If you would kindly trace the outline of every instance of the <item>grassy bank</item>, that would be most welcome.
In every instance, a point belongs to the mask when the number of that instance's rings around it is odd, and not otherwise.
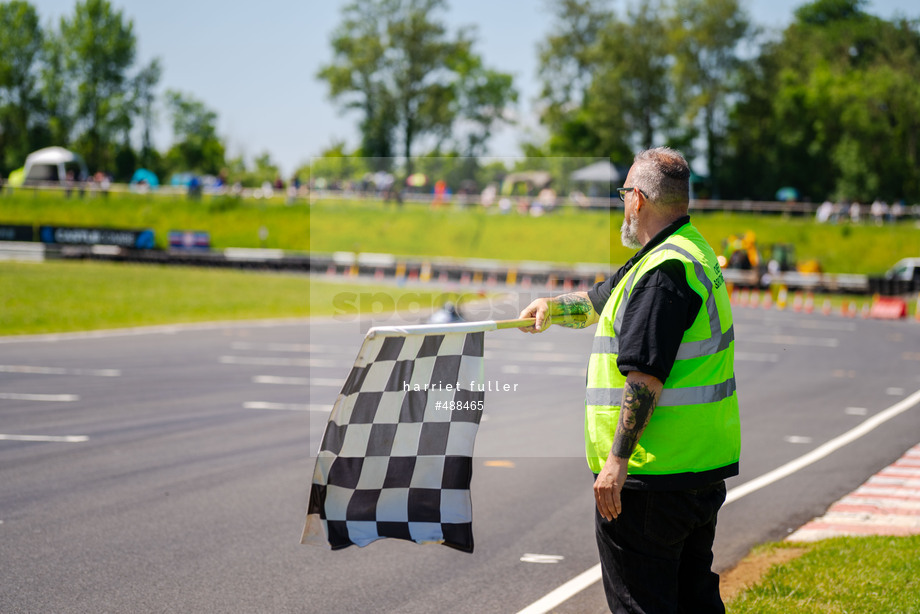
[[[66,198],[60,193],[22,191],[0,196],[0,223],[39,224],[70,226],[105,226],[134,229],[149,228],[154,230],[158,247],[166,248],[169,230],[196,230],[209,232],[213,247],[261,247],[260,229],[264,228],[268,233],[264,246],[307,251],[309,244],[309,207],[288,207],[278,203],[253,200],[245,201],[228,197],[191,201],[183,196],[172,196],[124,194],[103,197],[98,194],[81,199],[74,197]]]
[[[430,209],[425,205],[408,204],[400,209],[377,202],[322,201],[309,206],[302,202],[291,207],[275,202],[221,198],[192,202],[180,196],[126,195],[65,200],[61,195],[24,192],[0,197],[0,223],[19,223],[154,228],[159,246],[165,247],[169,230],[202,230],[210,233],[213,247],[265,247],[318,252],[350,251],[391,253],[400,255],[498,259],[516,261],[533,260],[566,263],[622,263],[632,252],[620,246],[619,234],[623,214],[566,210],[536,218],[514,214],[500,215],[482,210]],[[763,249],[775,243],[792,243],[799,260],[817,259],[827,272],[880,274],[902,257],[920,255],[920,231],[912,221],[878,228],[871,224],[830,226],[817,224],[810,218],[731,213],[694,213],[694,222],[715,247],[732,234],[754,231]]]
[[[728,603],[728,614],[785,614],[791,612],[802,614],[837,612],[907,613],[920,612],[920,558],[916,555],[920,547],[920,536],[900,537],[873,536],[856,538],[848,537],[836,538],[810,544],[801,544],[785,542],[761,546],[751,556],[767,556],[778,550],[805,547],[806,553],[769,570],[756,585],[746,590]]]
[[[355,286],[310,280],[304,276],[220,270],[84,262],[0,263],[0,277],[3,281],[3,291],[0,297],[0,335],[28,334],[91,330],[150,325],[228,320],[299,317],[323,315],[349,316],[362,312],[391,314],[401,302],[410,307],[430,308],[440,306],[442,292],[425,292],[382,286]],[[378,297],[376,301],[362,300],[363,297]]]

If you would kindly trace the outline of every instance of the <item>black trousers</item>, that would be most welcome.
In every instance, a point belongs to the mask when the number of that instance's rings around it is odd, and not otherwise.
[[[656,491],[625,489],[621,492],[622,511],[618,518],[608,522],[595,509],[596,533],[606,596],[611,612],[636,614],[691,613],[696,614],[725,613],[719,590],[719,576],[711,570],[717,514],[725,499],[726,491],[724,481],[701,489],[678,491]]]

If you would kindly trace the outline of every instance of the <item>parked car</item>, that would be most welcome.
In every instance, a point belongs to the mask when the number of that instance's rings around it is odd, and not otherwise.
[[[920,258],[906,258],[897,262],[890,270],[885,273],[885,279],[893,280],[914,281],[920,282]]]

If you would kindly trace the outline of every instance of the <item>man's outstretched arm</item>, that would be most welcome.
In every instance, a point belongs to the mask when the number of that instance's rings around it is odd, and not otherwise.
[[[636,371],[632,371],[628,374],[624,389],[619,418],[611,450],[604,466],[598,476],[594,485],[596,503],[599,513],[608,520],[616,518],[622,510],[620,494],[626,479],[629,460],[651,417],[661,395],[663,384],[658,378]]]
[[[519,329],[531,333],[541,332],[550,327],[550,316],[563,316],[562,326],[573,328],[584,328],[595,323],[599,320],[599,316],[586,292],[573,292],[550,298],[539,298],[530,303],[520,314],[518,318],[537,318],[534,326]],[[577,321],[573,318],[567,322],[565,316],[575,316],[575,315],[587,317],[584,321]]]

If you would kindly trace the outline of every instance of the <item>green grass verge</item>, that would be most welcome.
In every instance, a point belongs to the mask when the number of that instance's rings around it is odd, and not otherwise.
[[[64,199],[61,195],[20,192],[0,196],[0,223],[19,223],[153,228],[159,245],[164,248],[169,230],[200,230],[210,232],[213,247],[263,247],[322,252],[345,251],[380,252],[411,256],[433,256],[569,263],[623,263],[632,253],[620,245],[619,232],[623,214],[566,210],[536,218],[514,214],[501,215],[478,208],[465,210],[449,207],[433,210],[424,205],[408,204],[401,208],[375,201],[326,200],[309,206],[302,202],[292,206],[262,201],[219,198],[193,202],[180,196],[126,195]],[[753,230],[762,249],[775,243],[793,243],[799,261],[817,259],[826,272],[881,274],[900,258],[920,255],[920,233],[914,221],[880,227],[869,224],[818,225],[811,218],[741,213],[694,213],[694,221],[709,242],[718,248],[726,236]],[[266,240],[260,240],[260,228],[267,230]]]
[[[97,194],[80,199],[75,197],[67,198],[60,194],[25,190],[0,196],[0,223],[73,226],[100,226],[137,229],[154,229],[158,247],[167,248],[169,230],[204,231],[210,232],[212,245],[216,247],[261,247],[260,229],[264,227],[268,234],[263,246],[306,251],[309,247],[309,206],[286,206],[281,203],[223,197],[191,201],[183,196],[112,194],[105,198]]]
[[[430,209],[408,205],[402,210],[375,204],[320,203],[311,208],[311,248],[321,253],[342,250],[401,254],[488,258],[512,261],[532,260],[565,263],[623,263],[635,252],[621,246],[619,232],[623,219],[622,213],[566,210],[535,218],[513,214],[500,215],[480,210]],[[900,258],[920,255],[920,230],[911,222],[879,227],[872,225],[819,225],[810,218],[708,212],[692,214],[693,222],[718,252],[727,236],[753,231],[762,250],[776,243],[792,243],[799,261],[817,259],[825,272],[881,274]]]
[[[92,330],[137,326],[227,320],[321,316],[353,316],[362,310],[392,315],[392,308],[408,306],[409,310],[441,305],[442,293],[437,291],[420,291],[392,286],[366,286],[310,280],[307,276],[229,270],[82,262],[0,263],[3,292],[0,296],[0,335],[11,335]],[[375,303],[366,297],[377,298]]]
[[[918,613],[920,609],[920,536],[900,537],[871,536],[835,538],[807,545],[808,552],[789,562],[773,567],[757,585],[743,592],[728,605],[729,614],[774,614],[849,613]],[[802,547],[799,543],[782,542],[763,546],[755,552],[763,553],[772,549]]]

